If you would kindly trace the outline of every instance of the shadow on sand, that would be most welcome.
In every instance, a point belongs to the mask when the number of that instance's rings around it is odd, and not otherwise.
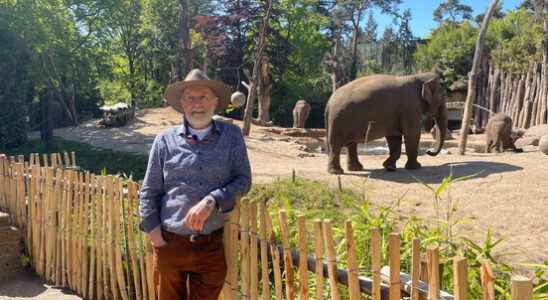
[[[473,178],[483,178],[493,174],[512,172],[523,169],[520,167],[504,163],[477,161],[462,162],[448,163],[437,166],[424,166],[420,169],[416,170],[407,170],[404,168],[399,168],[394,172],[389,172],[382,169],[367,169],[361,172],[351,172],[345,173],[345,175],[352,176],[368,177],[376,179],[401,183],[416,183],[417,179],[424,183],[431,184],[440,183],[443,179],[452,173],[454,178],[475,175]]]

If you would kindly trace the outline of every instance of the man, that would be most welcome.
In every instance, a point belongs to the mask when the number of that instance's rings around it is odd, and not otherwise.
[[[249,190],[251,183],[251,172],[245,144],[240,128],[234,125],[211,120],[216,110],[222,110],[230,101],[230,88],[218,81],[211,80],[199,70],[195,69],[190,72],[184,80],[168,86],[164,96],[168,104],[184,115],[184,121],[181,126],[169,129],[156,137],[151,148],[147,170],[140,194],[141,229],[149,235],[154,251],[156,266],[156,279],[159,300],[200,299],[200,300],[217,299],[225,280],[226,268],[222,238],[224,215],[232,210],[237,196],[244,194]]]

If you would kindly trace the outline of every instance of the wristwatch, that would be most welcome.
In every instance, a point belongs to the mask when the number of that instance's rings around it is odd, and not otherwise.
[[[216,200],[210,195],[209,194],[206,198],[206,203],[209,208],[214,209],[218,209],[218,205]]]

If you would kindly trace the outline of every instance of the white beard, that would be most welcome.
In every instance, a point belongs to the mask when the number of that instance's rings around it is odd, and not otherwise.
[[[209,111],[205,111],[204,113],[192,115],[193,114],[185,114],[185,118],[192,128],[202,128],[206,127],[211,123],[213,115],[214,115],[214,109],[213,109]]]

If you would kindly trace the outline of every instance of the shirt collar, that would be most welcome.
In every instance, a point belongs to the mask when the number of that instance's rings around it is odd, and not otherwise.
[[[188,121],[184,120],[183,124],[180,125],[178,130],[178,134],[184,137],[191,137],[190,131],[188,130],[189,126]],[[214,120],[212,120],[212,125],[210,134],[219,134],[222,132],[222,128],[221,124]]]

